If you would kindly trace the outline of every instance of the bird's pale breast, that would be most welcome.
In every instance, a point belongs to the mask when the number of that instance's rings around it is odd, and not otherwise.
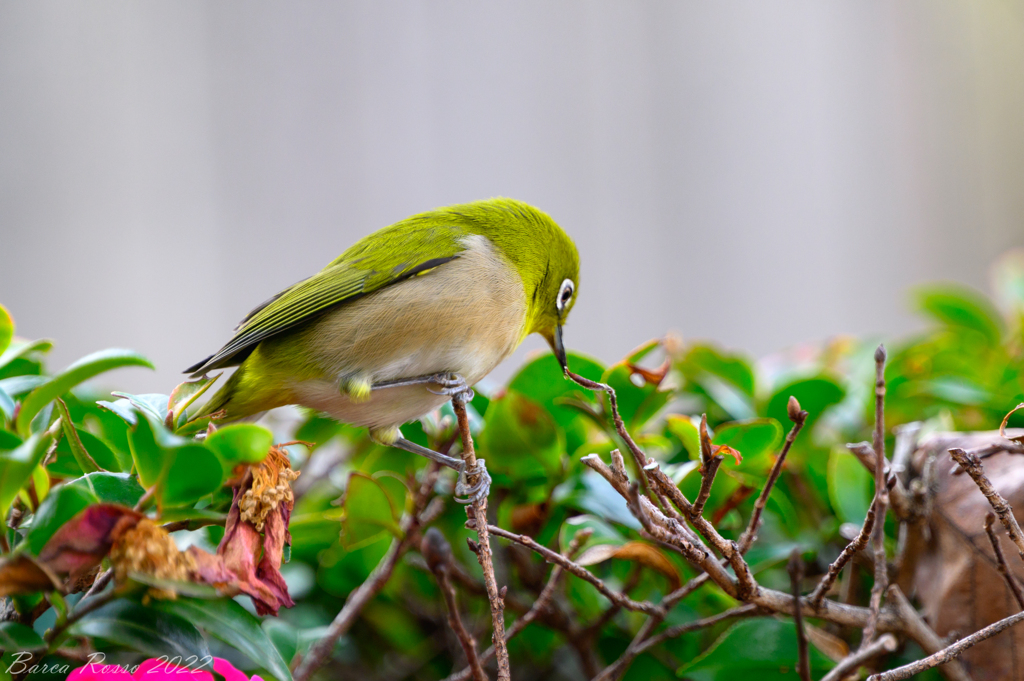
[[[289,387],[297,403],[328,413],[343,422],[383,429],[418,418],[443,404],[448,398],[432,393],[423,385],[374,390],[367,401],[353,401],[338,388],[347,378],[363,378],[375,383],[447,372],[459,373],[471,385],[483,378],[515,349],[524,336],[527,306],[522,280],[515,270],[485,237],[476,235],[465,238],[466,249],[458,258],[425,273],[339,307],[305,330],[300,343],[304,356],[317,367],[320,377],[295,382]]]

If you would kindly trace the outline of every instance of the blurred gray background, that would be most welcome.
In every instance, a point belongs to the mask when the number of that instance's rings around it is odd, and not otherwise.
[[[1007,1],[829,2],[450,2],[1,2],[0,7],[0,301],[14,314],[20,336],[56,338],[53,368],[107,346],[132,347],[158,363],[157,378],[137,370],[117,378],[122,388],[168,393],[183,368],[219,347],[251,306],[320,268],[362,235],[426,208],[498,195],[520,198],[548,211],[577,240],[583,263],[579,301],[567,331],[567,344],[611,362],[644,340],[671,329],[760,355],[800,341],[847,333],[895,336],[916,327],[905,294],[914,283],[947,278],[985,289],[988,265],[1000,252],[1024,244],[1024,3]],[[542,342],[535,338],[499,371],[502,377]]]

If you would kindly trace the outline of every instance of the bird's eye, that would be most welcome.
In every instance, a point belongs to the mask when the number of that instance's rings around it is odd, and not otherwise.
[[[565,279],[562,284],[556,302],[556,307],[559,312],[563,311],[570,301],[574,292],[574,283],[569,279]]]

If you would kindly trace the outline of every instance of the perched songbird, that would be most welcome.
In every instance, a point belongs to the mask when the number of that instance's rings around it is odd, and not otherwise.
[[[194,375],[237,365],[238,369],[197,415],[228,421],[251,417],[278,406],[296,404],[324,412],[345,423],[368,427],[373,440],[424,455],[460,471],[459,494],[486,495],[486,471],[476,489],[465,490],[461,460],[428,450],[403,438],[398,426],[429,413],[488,374],[532,332],[546,337],[564,370],[566,362],[560,331],[573,305],[580,261],[574,243],[552,219],[537,209],[516,200],[500,198],[449,207],[415,215],[365,237],[315,275],[288,288],[253,310],[238,326],[232,339],[216,353],[185,371]]]

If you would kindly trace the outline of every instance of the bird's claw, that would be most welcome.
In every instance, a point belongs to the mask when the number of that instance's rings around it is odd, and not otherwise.
[[[458,374],[451,372],[433,375],[430,382],[440,387],[439,391],[429,388],[426,389],[435,394],[449,396],[449,397],[461,394],[465,396],[465,401],[471,401],[474,395],[473,392],[463,377]]]
[[[484,499],[488,496],[492,480],[486,468],[484,459],[477,458],[476,466],[472,473],[479,474],[479,481],[471,487],[468,483],[466,466],[464,462],[460,468],[458,480],[454,492],[454,500],[461,504],[471,504]]]

